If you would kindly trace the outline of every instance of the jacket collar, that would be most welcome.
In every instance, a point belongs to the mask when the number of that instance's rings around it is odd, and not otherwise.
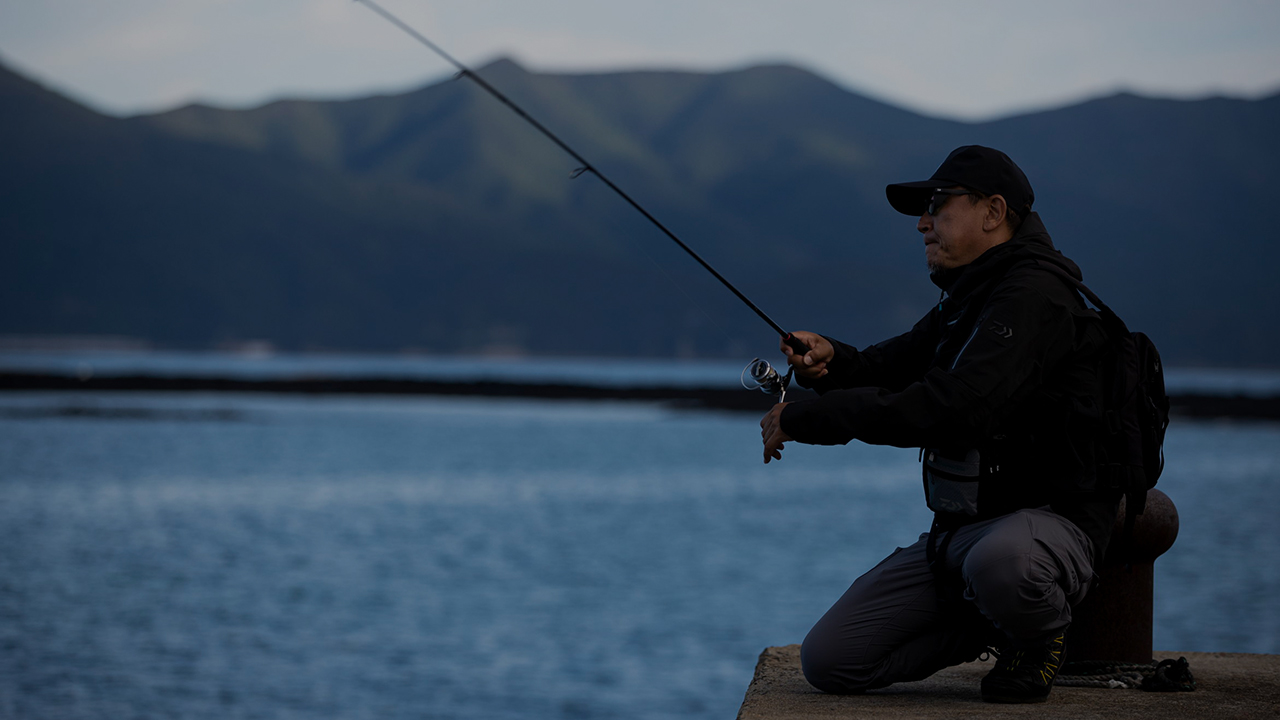
[[[968,265],[932,273],[929,279],[952,298],[961,299],[994,278],[1001,276],[1015,263],[1035,259],[1049,262],[1061,266],[1078,279],[1082,276],[1078,266],[1056,249],[1038,213],[1032,212],[1024,220],[1012,239],[989,249]]]

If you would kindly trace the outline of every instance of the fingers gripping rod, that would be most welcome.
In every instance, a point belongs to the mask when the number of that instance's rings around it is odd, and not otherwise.
[[[577,152],[511,100],[470,69],[420,33],[372,0],[354,0],[364,5],[406,33],[451,64],[459,71],[459,77],[467,77],[517,114],[573,158],[580,166],[570,175],[575,178],[586,172],[592,173],[608,187],[640,213],[708,271],[780,335],[797,353],[805,353],[810,349],[781,327],[669,229]]]

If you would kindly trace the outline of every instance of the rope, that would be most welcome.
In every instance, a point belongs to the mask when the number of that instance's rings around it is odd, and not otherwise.
[[[1148,691],[1163,692],[1192,691],[1197,688],[1185,656],[1175,661],[1171,659],[1145,664],[1120,663],[1104,661],[1087,661],[1067,663],[1055,678],[1054,685],[1070,687],[1094,687],[1114,689],[1126,689],[1137,688]]]
[[[1140,688],[1146,676],[1155,674],[1155,663],[1145,665],[1115,665],[1090,671],[1073,668],[1071,664],[1066,665],[1055,679],[1054,684],[1059,686],[1076,687],[1096,687],[1114,689]]]

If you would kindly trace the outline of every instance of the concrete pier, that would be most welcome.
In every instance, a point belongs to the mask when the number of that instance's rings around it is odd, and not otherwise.
[[[946,720],[969,717],[986,719],[1051,717],[1072,720],[1077,719],[1150,718],[1154,720],[1217,718],[1272,720],[1280,716],[1280,656],[1227,653],[1155,652],[1156,659],[1186,657],[1199,688],[1193,692],[1159,693],[1130,689],[1056,687],[1045,704],[1001,705],[981,702],[978,683],[995,662],[974,662],[946,669],[923,681],[901,684],[855,696],[826,695],[807,684],[800,670],[799,645],[767,648],[762,654],[738,715],[739,720],[793,720],[827,718],[909,718]]]

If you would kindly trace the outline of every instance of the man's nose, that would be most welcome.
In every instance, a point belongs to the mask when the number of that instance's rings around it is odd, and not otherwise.
[[[917,223],[917,230],[922,233],[926,233],[932,226],[933,221],[932,216],[927,213],[923,213]]]

